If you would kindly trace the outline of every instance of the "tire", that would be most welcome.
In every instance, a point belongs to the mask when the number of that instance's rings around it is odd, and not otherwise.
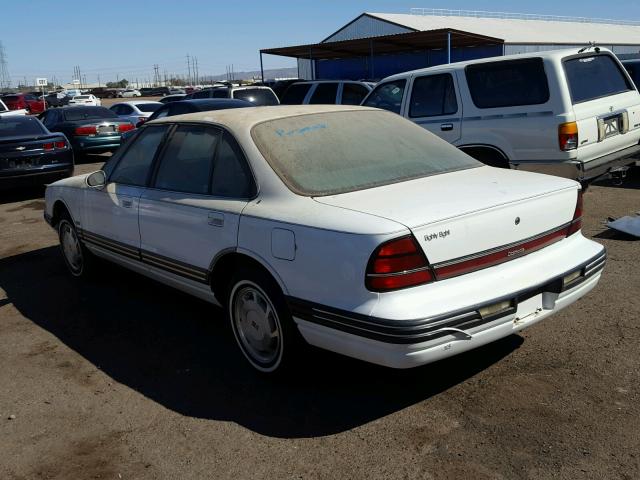
[[[266,272],[251,267],[241,267],[234,274],[230,283],[227,298],[227,310],[232,331],[239,349],[252,367],[262,373],[269,374],[281,374],[291,371],[303,341],[292,318],[281,290],[277,284]]]
[[[63,259],[71,275],[77,278],[85,278],[90,275],[94,261],[93,254],[84,246],[80,240],[75,226],[69,214],[65,212],[62,216],[57,225],[58,235],[60,243],[60,247]]]
[[[483,148],[470,148],[468,149],[462,149],[463,152],[467,154],[486,165],[498,168],[510,169],[509,161],[497,152],[489,149]]]

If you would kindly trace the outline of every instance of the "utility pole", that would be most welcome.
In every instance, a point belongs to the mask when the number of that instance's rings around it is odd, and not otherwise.
[[[186,57],[187,58],[188,76],[188,83],[191,84],[191,69],[190,56],[188,53]]]
[[[0,41],[0,88],[3,90],[11,87],[11,78],[8,71],[8,65],[3,44]]]
[[[101,87],[100,75],[99,74],[97,75],[98,81],[98,86]]]

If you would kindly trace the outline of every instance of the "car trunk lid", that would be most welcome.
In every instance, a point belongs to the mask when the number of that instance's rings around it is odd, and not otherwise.
[[[486,253],[511,245],[515,248],[510,256],[514,258],[529,252],[529,246],[522,247],[523,242],[539,239],[572,221],[576,205],[577,186],[575,182],[557,177],[485,167],[480,167],[345,194],[314,198],[318,202],[390,219],[402,224],[411,230],[431,264],[443,264]],[[561,233],[552,239],[556,241],[563,237]]]

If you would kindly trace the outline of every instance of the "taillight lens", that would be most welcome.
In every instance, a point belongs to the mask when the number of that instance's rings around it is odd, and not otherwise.
[[[97,134],[97,126],[93,125],[88,125],[90,126],[85,126],[77,127],[75,130],[75,135],[80,135],[78,136],[87,135],[93,135]]]
[[[576,122],[568,122],[568,123],[559,124],[558,131],[559,146],[562,151],[567,151],[577,149],[578,145],[578,127]]]
[[[42,147],[43,147],[43,150],[47,151],[55,149],[54,148],[54,143],[50,142],[52,143],[44,143]]]
[[[63,149],[67,147],[67,145],[65,141],[56,141],[54,145],[56,149]]]
[[[385,292],[425,284],[434,280],[427,260],[413,236],[408,236],[392,240],[381,245],[374,251],[369,261],[366,274],[366,286],[370,291]]]
[[[575,211],[572,221],[567,230],[567,236],[574,234],[581,230],[582,225],[583,203],[583,192],[579,189],[578,193]]]
[[[139,122],[137,123],[144,123],[147,119],[147,117],[138,117]]]
[[[135,128],[134,125],[130,124],[131,123],[128,123],[124,124],[120,124],[118,127],[118,131],[121,133],[133,130]]]

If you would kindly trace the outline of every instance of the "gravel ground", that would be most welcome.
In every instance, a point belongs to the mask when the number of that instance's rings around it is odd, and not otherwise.
[[[0,479],[350,478],[493,479],[640,479],[640,328],[640,241],[610,232],[601,223],[608,216],[618,217],[640,211],[640,176],[637,172],[622,188],[605,181],[586,192],[584,234],[607,246],[610,258],[599,286],[580,302],[522,333],[452,359],[409,371],[392,371],[323,352],[313,352],[304,368],[305,376],[287,381],[267,381],[247,368],[234,346],[220,310],[137,275],[105,264],[103,276],[88,283],[76,283],[65,271],[52,230],[42,221],[42,189],[1,194],[0,200]],[[76,172],[93,171],[100,163],[79,165]]]

